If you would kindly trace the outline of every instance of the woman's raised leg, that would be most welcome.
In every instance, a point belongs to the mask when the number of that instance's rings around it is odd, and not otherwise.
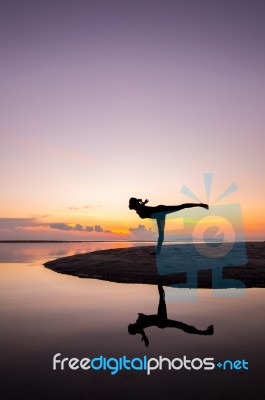
[[[166,214],[179,211],[183,209],[197,207],[201,207],[207,209],[210,207],[206,204],[202,203],[183,203],[185,204],[177,205],[170,206],[160,205],[156,207],[155,206],[155,210],[154,214],[159,213],[164,213]]]

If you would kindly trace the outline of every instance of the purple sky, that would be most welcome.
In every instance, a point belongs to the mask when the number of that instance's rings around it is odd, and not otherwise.
[[[153,204],[184,202],[188,200],[179,195],[179,188],[185,184],[201,195],[203,188],[201,177],[203,172],[214,172],[216,196],[235,180],[240,190],[234,201],[240,202],[245,213],[250,236],[263,238],[265,192],[264,185],[264,120],[265,88],[264,82],[265,60],[264,44],[265,32],[265,1],[203,1],[199,0],[167,1],[2,1],[0,10],[1,64],[0,178],[1,188],[0,238],[16,238],[16,231],[12,220],[9,229],[1,228],[1,218],[34,218],[42,221],[46,214],[47,223],[80,224],[90,226],[101,225],[107,230],[117,226],[122,231],[141,223],[126,207],[130,196],[148,197]],[[29,231],[25,231],[19,238],[28,238]],[[86,205],[93,206],[78,213]],[[47,230],[45,238],[50,237]]]

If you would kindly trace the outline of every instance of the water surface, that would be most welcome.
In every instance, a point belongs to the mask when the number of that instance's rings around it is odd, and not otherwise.
[[[0,247],[1,355],[1,372],[5,395],[4,399],[61,399],[115,398],[122,396],[129,399],[142,398],[167,398],[208,399],[241,399],[260,398],[264,385],[263,359],[264,355],[264,311],[265,289],[248,289],[244,297],[214,297],[211,290],[199,290],[198,300],[194,302],[167,302],[168,318],[188,324],[202,330],[213,323],[215,332],[211,337],[185,333],[181,329],[150,327],[145,330],[150,343],[147,348],[141,340],[141,335],[128,335],[128,325],[135,322],[140,312],[149,315],[157,312],[159,298],[157,286],[122,284],[79,278],[56,273],[43,267],[43,263],[58,257],[90,251],[120,247],[129,247],[140,243],[1,243]],[[149,376],[139,371],[123,371],[113,376],[107,371],[94,372],[88,371],[52,371],[52,356],[59,352],[65,357],[91,358],[102,354],[107,357],[144,357],[184,357],[213,357],[217,360],[232,359],[246,359],[249,363],[249,370],[244,372],[215,370],[211,371],[155,371]]]

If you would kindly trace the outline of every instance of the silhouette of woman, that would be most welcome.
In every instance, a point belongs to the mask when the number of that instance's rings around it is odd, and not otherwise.
[[[135,210],[136,212],[142,219],[147,218],[156,219],[158,228],[158,238],[156,250],[156,254],[159,255],[161,250],[162,244],[164,240],[164,236],[165,220],[167,214],[179,211],[186,208],[200,207],[204,208],[208,210],[209,206],[203,203],[186,203],[179,205],[171,206],[159,205],[155,207],[146,206],[149,200],[142,201],[142,199],[137,199],[132,197],[129,201],[129,210]]]
[[[183,323],[179,321],[172,320],[167,318],[167,312],[166,305],[164,297],[164,291],[162,285],[158,283],[159,299],[159,303],[158,310],[157,314],[151,315],[146,315],[139,312],[137,321],[133,324],[129,324],[128,329],[129,334],[133,335],[140,334],[147,348],[149,345],[149,340],[144,331],[144,329],[150,327],[155,326],[162,329],[167,328],[175,328],[180,329],[189,334],[208,335],[214,335],[214,328],[212,324],[205,330],[199,330],[193,326]]]

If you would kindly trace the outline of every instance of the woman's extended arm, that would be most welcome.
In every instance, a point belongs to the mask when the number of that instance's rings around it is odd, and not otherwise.
[[[142,336],[142,337],[141,341],[144,341],[146,347],[150,346],[149,345],[149,340],[145,333],[143,329],[142,329],[139,331]]]

